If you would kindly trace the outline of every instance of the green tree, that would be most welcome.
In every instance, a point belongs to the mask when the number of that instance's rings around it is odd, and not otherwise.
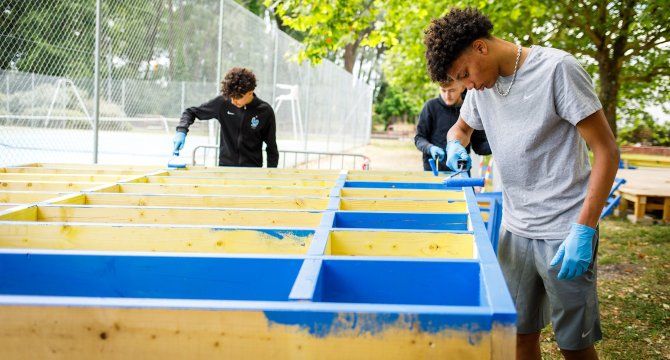
[[[275,14],[280,18],[283,25],[300,32],[304,33],[303,43],[305,48],[298,54],[297,60],[301,61],[308,59],[317,65],[324,58],[332,57],[334,53],[341,51],[345,70],[352,73],[356,62],[358,49],[363,46],[376,47],[382,39],[371,35],[375,29],[376,23],[380,20],[381,14],[375,0],[336,0],[332,1],[310,0],[301,1],[289,0],[266,0],[265,5],[269,8],[273,9]]]
[[[576,55],[586,66],[596,81],[598,94],[612,131],[617,134],[617,108],[623,107],[625,115],[643,105],[668,102],[670,89],[670,57],[669,52],[670,28],[667,16],[669,8],[667,0],[660,1],[654,0],[547,0],[533,1],[525,0],[518,3],[485,3],[481,10],[487,14],[495,14],[494,20],[500,31],[516,34],[526,45],[536,44],[556,47]]]

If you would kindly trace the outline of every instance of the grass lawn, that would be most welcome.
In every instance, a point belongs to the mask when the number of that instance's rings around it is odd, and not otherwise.
[[[601,221],[600,230],[600,241],[598,257],[598,277],[601,323],[603,331],[603,340],[596,345],[600,359],[623,359],[627,360],[642,359],[670,359],[670,270],[670,225],[647,225],[633,224],[624,220],[608,220]],[[544,359],[562,359],[550,326],[542,333],[541,342]]]

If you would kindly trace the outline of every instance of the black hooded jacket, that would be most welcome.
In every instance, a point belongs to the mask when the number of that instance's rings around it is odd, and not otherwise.
[[[266,142],[267,166],[271,168],[277,167],[279,156],[276,141],[276,129],[275,116],[273,110],[269,104],[254,95],[253,100],[243,108],[239,108],[232,104],[231,100],[218,96],[199,106],[186,109],[182,115],[176,131],[186,133],[190,125],[197,119],[202,120],[217,119],[221,126],[219,156],[219,166],[262,167],[263,162],[262,149],[262,143]]]
[[[430,159],[430,147],[434,145],[439,147],[445,150],[445,158],[439,162],[438,171],[453,171],[446,164],[446,138],[448,130],[458,121],[460,110],[460,106],[450,106],[445,103],[441,96],[436,97],[426,102],[420,115],[415,138],[415,145],[423,154],[424,170],[431,170],[428,160]],[[491,150],[484,131],[478,130],[474,130],[470,142],[475,153],[479,155],[491,155]],[[465,150],[470,152],[470,145],[468,145]]]

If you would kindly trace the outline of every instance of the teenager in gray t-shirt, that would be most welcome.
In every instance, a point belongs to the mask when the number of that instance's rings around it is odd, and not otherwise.
[[[463,82],[469,91],[457,122],[448,132],[447,165],[470,157],[464,150],[474,129],[485,129],[501,175],[503,191],[503,234],[499,246],[499,261],[517,309],[517,359],[540,359],[539,335],[550,313],[557,341],[563,355],[569,359],[597,359],[593,343],[601,338],[597,302],[596,281],[597,223],[617,171],[619,159],[618,149],[589,77],[574,58],[563,51],[541,47],[525,48],[490,35],[493,26],[488,18],[475,9],[454,9],[445,16],[432,22],[424,39],[428,69],[432,80],[440,82],[449,77]],[[593,165],[589,165],[587,144],[594,154]]]

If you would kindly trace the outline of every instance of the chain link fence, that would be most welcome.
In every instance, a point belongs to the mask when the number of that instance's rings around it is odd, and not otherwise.
[[[251,67],[258,79],[257,96],[273,105],[276,113],[279,150],[340,152],[369,143],[373,89],[328,60],[317,66],[290,61],[302,45],[277,29],[271,20],[256,16],[231,0],[100,0],[100,34],[96,37],[96,0],[11,0],[2,2],[0,10],[0,166],[40,162],[132,164],[164,165],[170,157],[174,132],[181,113],[186,107],[198,105],[218,95],[220,80],[228,69],[235,66]],[[214,121],[197,121],[191,128],[182,154],[189,154],[198,145],[215,145],[218,140],[218,123]],[[100,49],[96,53],[96,39]],[[96,55],[99,63],[96,73]]]

